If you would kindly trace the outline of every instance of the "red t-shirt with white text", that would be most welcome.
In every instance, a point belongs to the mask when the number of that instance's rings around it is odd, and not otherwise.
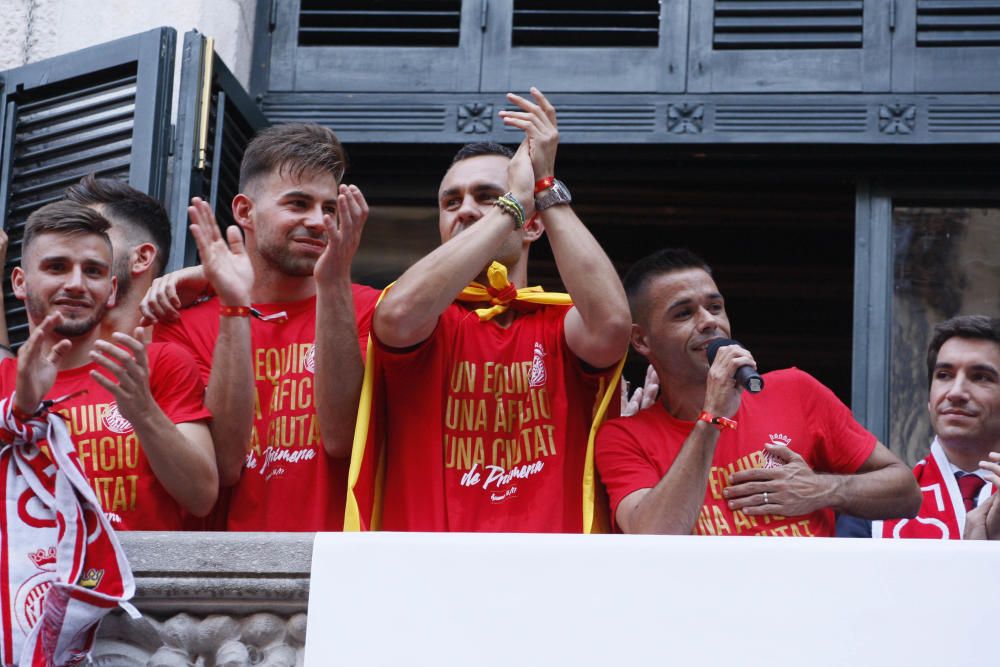
[[[722,493],[732,473],[745,469],[766,467],[777,463],[766,450],[765,444],[784,445],[804,458],[811,468],[821,472],[847,474],[855,473],[875,449],[876,438],[856,421],[847,407],[828,389],[808,374],[793,368],[767,373],[765,390],[757,394],[744,393],[738,410],[733,418],[737,423],[736,430],[722,429],[711,466],[703,504],[693,532],[702,535],[738,535],[833,536],[835,519],[833,510],[824,509],[805,516],[789,517],[770,515],[755,517],[729,509]],[[696,422],[675,419],[658,403],[632,416],[608,421],[597,434],[596,459],[601,478],[609,493],[613,518],[622,499],[635,491],[656,486],[672,465]]]
[[[433,530],[511,532],[582,532],[582,485],[586,448],[595,405],[613,371],[590,372],[566,345],[563,323],[570,306],[546,306],[519,313],[507,329],[492,321],[481,322],[469,306],[455,303],[445,309],[431,338],[412,349],[402,351],[382,348],[387,412],[385,436],[389,447],[385,470],[382,528],[386,530]]]
[[[90,371],[95,370],[117,383],[111,372],[92,362],[80,367],[59,372],[52,388],[44,398],[57,398],[84,389],[86,393],[55,405],[53,409],[66,418],[68,430],[79,457],[79,462],[113,527],[118,530],[181,530],[191,518],[169,494],[156,478],[132,425],[120,412],[113,395],[90,378]],[[152,343],[147,348],[150,387],[154,401],[174,424],[211,420],[211,413],[203,406],[204,387],[195,364],[183,350],[172,344]],[[0,364],[0,395],[11,395],[16,385],[17,359],[5,359]]]
[[[286,322],[251,320],[252,360],[255,383],[255,413],[250,445],[241,478],[231,490],[225,527],[233,531],[340,531],[343,525],[348,459],[338,460],[326,455],[320,436],[313,396],[314,346],[316,331],[316,297],[297,301],[271,304],[253,304],[265,315],[285,312],[288,318]],[[219,301],[214,298],[182,311],[180,322],[157,325],[154,331],[155,338],[174,341],[187,347],[198,362],[204,381],[208,383],[219,324]],[[365,354],[372,313],[380,291],[361,285],[352,285],[361,356]]]

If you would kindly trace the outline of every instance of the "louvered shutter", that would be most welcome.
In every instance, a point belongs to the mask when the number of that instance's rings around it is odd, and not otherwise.
[[[178,137],[175,157],[170,211],[174,226],[173,251],[168,271],[198,263],[197,250],[188,231],[187,208],[192,197],[198,196],[210,203],[222,230],[234,223],[230,205],[238,190],[239,168],[246,146],[257,131],[269,124],[255,103],[214,50],[210,40],[196,31],[185,33],[178,107]]]
[[[1000,0],[896,0],[898,4],[899,25],[895,33],[895,47],[893,61],[893,89],[902,92],[978,92],[998,89],[1000,83]]]
[[[1000,46],[1000,0],[918,0],[916,7],[916,43],[918,47],[953,47]]]
[[[823,48],[858,49],[863,46],[863,0],[716,0],[713,21],[713,49],[788,49],[793,50]]]
[[[367,91],[378,92],[458,91],[478,86],[482,34],[480,28],[483,15],[482,0],[291,0],[275,4],[268,91]]]
[[[532,84],[547,92],[663,92],[683,90],[687,42],[688,3],[653,0],[489,0],[488,23],[483,60],[482,91],[526,90]]]
[[[855,0],[705,0],[692,3],[691,46],[688,84],[691,92],[887,92],[890,84],[891,21],[895,20],[891,2]]]
[[[162,28],[2,72],[3,85],[0,114],[3,141],[0,164],[0,219],[11,240],[4,273],[4,303],[11,342],[20,343],[27,337],[27,321],[23,304],[11,295],[9,279],[11,269],[20,262],[22,229],[29,214],[43,205],[60,199],[65,188],[89,173],[126,179],[132,186],[160,199],[164,196],[170,125],[170,105],[176,32],[170,28]]]

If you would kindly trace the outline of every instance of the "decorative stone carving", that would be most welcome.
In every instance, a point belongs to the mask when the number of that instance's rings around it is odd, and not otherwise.
[[[306,616],[303,612],[286,619],[271,613],[258,613],[242,617],[213,614],[203,618],[181,613],[162,621],[148,615],[138,620],[120,613],[107,618],[102,626],[100,636],[92,656],[95,665],[102,667],[148,666],[153,667],[195,667],[205,665],[220,667],[302,667],[304,652]]]
[[[458,130],[468,134],[478,134],[487,133],[492,130],[493,116],[493,105],[482,103],[475,102],[462,104],[458,108],[458,115],[457,126]]]
[[[909,134],[915,129],[916,121],[916,106],[912,104],[893,104],[889,105],[880,105],[878,113],[880,131],[885,134]]]
[[[667,130],[675,134],[684,134],[686,133],[697,134],[702,132],[704,120],[704,104],[693,104],[683,103],[678,105],[672,104],[668,105],[667,110]]]
[[[313,535],[300,533],[120,533],[119,537],[130,561],[138,585],[134,603],[144,616],[135,620],[120,611],[108,617],[102,625],[92,660],[100,667],[299,667],[303,660]]]

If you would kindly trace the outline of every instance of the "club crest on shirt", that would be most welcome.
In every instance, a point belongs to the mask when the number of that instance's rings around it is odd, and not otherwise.
[[[785,463],[779,458],[770,453],[766,448],[761,449],[764,460],[764,469],[782,467]],[[792,439],[788,436],[780,433],[769,434],[769,441],[767,444],[778,446],[790,447]]]
[[[104,411],[102,419],[105,426],[114,433],[123,434],[133,431],[133,426],[129,420],[122,416],[116,403],[110,403]]]
[[[530,388],[536,388],[546,385],[547,375],[544,359],[546,355],[544,348],[540,342],[534,342],[534,350],[529,382]]]
[[[309,348],[303,362],[303,366],[310,374],[315,374],[315,344]]]

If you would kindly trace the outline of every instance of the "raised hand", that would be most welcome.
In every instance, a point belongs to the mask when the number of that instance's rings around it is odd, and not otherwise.
[[[155,279],[151,285],[139,306],[142,317],[141,323],[145,326],[160,322],[173,322],[179,320],[179,310],[191,304],[210,287],[209,283],[200,265],[180,269]]]
[[[530,219],[534,212],[534,178],[527,138],[520,145],[507,167],[508,185],[510,191],[518,200],[525,209],[526,219]]]
[[[38,408],[41,401],[53,386],[59,369],[59,363],[72,346],[72,341],[61,336],[54,330],[63,323],[63,315],[57,311],[47,316],[31,334],[18,353],[15,406],[25,413],[34,413]]]
[[[241,232],[237,226],[231,225],[226,231],[227,238],[223,239],[214,215],[208,203],[195,196],[188,210],[191,223],[189,228],[197,246],[205,276],[218,296],[223,306],[250,306],[250,296],[254,278],[254,272],[244,245]]]
[[[1000,492],[995,492],[966,515],[966,522],[963,539],[983,539],[1000,540]],[[1000,489],[1000,452],[990,452],[988,456],[989,460],[979,462],[979,467],[986,472],[985,477],[996,489]]]
[[[507,99],[518,107],[520,111],[501,110],[500,115],[505,125],[524,130],[527,142],[535,179],[539,180],[554,175],[554,166],[559,138],[555,108],[537,88],[533,87],[529,90],[535,102],[513,93],[507,93]]]
[[[731,345],[720,348],[714,362],[709,369],[706,391],[704,410],[714,415],[728,418],[734,415],[739,407],[743,391],[742,386],[734,380],[734,375],[740,367],[748,365],[756,368],[756,363],[751,354],[743,348],[736,345]]]
[[[152,332],[151,328],[137,327],[131,336],[121,332],[115,332],[112,336],[119,346],[99,339],[89,355],[94,362],[111,372],[117,381],[113,381],[95,370],[90,371],[91,378],[114,396],[122,416],[134,424],[145,416],[155,402],[150,388],[148,363],[146,348],[151,339]]]
[[[648,365],[643,386],[637,387],[629,398],[627,382],[622,378],[621,395],[621,416],[631,416],[652,405],[657,401],[659,392],[659,378],[653,366]]]
[[[327,245],[315,264],[313,272],[315,278],[322,284],[327,284],[332,281],[350,278],[351,263],[360,243],[363,229],[369,213],[369,207],[361,191],[357,186],[340,184],[339,188],[336,217],[326,214],[323,219],[328,241]]]

